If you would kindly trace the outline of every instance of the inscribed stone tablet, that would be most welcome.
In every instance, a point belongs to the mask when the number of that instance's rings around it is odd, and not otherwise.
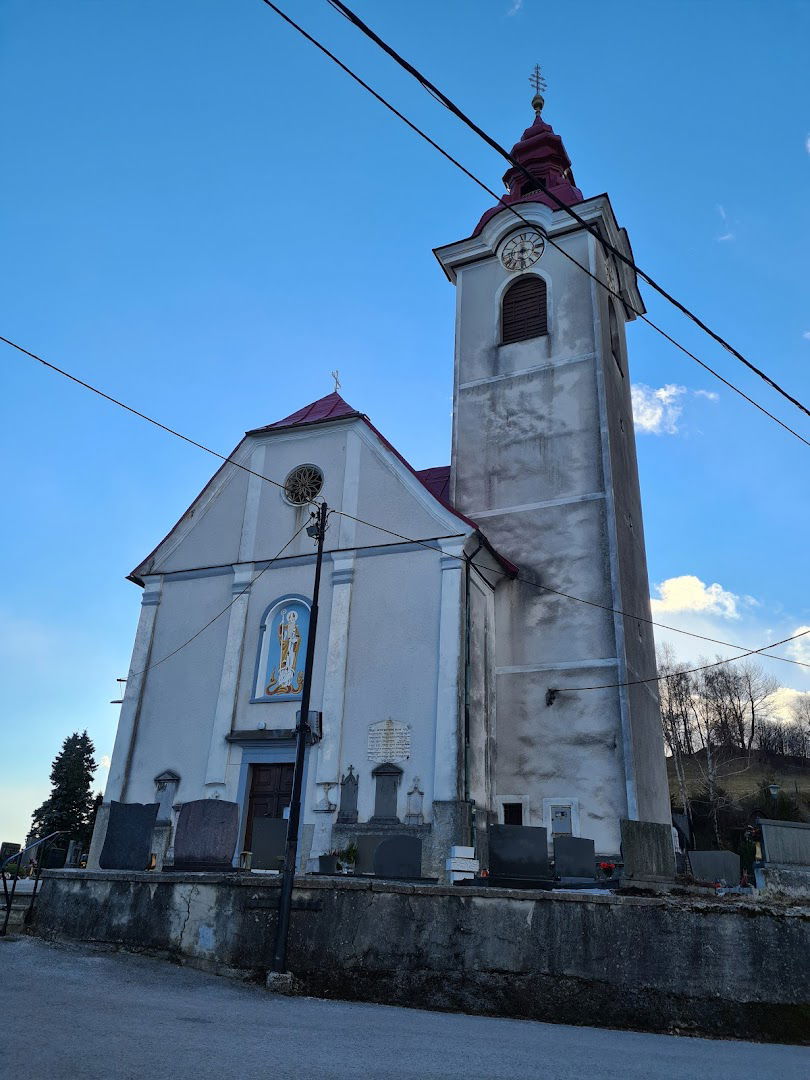
[[[370,761],[385,762],[392,762],[406,760],[410,757],[411,747],[411,731],[408,725],[396,723],[390,719],[370,725],[368,737],[368,757]]]
[[[546,829],[541,827],[510,825],[491,825],[488,830],[490,874],[494,877],[531,880],[543,880],[549,878],[549,868]]]
[[[595,875],[595,846],[594,841],[586,838],[567,836],[558,836],[553,838],[553,844],[556,874],[561,878],[593,879]]]
[[[176,870],[197,871],[231,869],[238,829],[238,803],[216,799],[202,799],[184,803],[180,809],[174,843],[174,866]]]
[[[99,859],[100,869],[117,870],[142,871],[146,869],[149,863],[152,843],[152,835],[158,810],[158,803],[142,804],[110,801],[109,816],[103,847]]]
[[[401,835],[383,839],[374,853],[373,862],[375,876],[398,879],[421,879],[422,840],[417,837]]]
[[[740,881],[741,872],[739,855],[732,851],[720,850],[707,850],[703,851],[689,851],[688,856],[692,874],[698,880],[708,882],[725,881],[727,886],[736,887]]]
[[[623,863],[623,877],[628,880],[670,881],[675,878],[675,861],[671,826],[666,824],[624,819],[620,821],[621,835],[621,847]]]

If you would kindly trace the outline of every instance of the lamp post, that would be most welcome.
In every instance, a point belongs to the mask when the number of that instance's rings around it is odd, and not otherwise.
[[[284,867],[282,876],[272,971],[280,974],[286,972],[286,958],[294,877],[296,864],[305,754],[308,734],[310,730],[308,723],[318,614],[318,603],[325,531],[328,511],[326,502],[321,502],[317,511],[312,513],[312,522],[306,529],[307,534],[317,541],[317,551],[302,691],[300,720],[296,727],[296,752],[286,840]]]
[[[773,799],[776,800],[778,793],[780,789],[780,784],[773,782],[775,783],[770,784],[768,789]]]

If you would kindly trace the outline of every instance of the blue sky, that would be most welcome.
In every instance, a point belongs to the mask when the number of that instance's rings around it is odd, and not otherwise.
[[[417,468],[449,461],[454,299],[431,248],[466,236],[491,201],[255,0],[36,0],[6,0],[0,19],[0,139],[7,153],[0,179],[0,332],[224,453],[250,428],[273,421],[331,390],[330,369],[339,368],[347,401],[365,412]],[[555,5],[521,0],[355,1],[358,11],[508,146],[531,121],[529,71],[539,61],[550,83],[544,116],[564,138],[584,195],[608,191],[640,264],[803,400],[809,400],[810,70],[806,62],[810,4],[706,2]],[[49,764],[65,735],[87,726],[100,757],[112,752],[115,678],[126,673],[139,606],[139,590],[123,578],[174,522],[214,469],[213,460],[93,397],[2,346],[2,408],[6,525],[0,536],[5,580],[0,605],[2,688],[0,839],[20,838],[48,787]],[[640,425],[638,438],[650,574],[658,617],[666,622],[755,647],[810,625],[807,573],[809,451],[640,324],[628,336]],[[496,189],[504,164],[320,0],[285,0],[284,7]],[[646,289],[651,316],[786,421],[810,435],[810,423]],[[810,669],[773,664],[786,685],[808,691]],[[707,653],[697,642],[671,637],[684,658]],[[810,645],[793,654],[810,662]]]

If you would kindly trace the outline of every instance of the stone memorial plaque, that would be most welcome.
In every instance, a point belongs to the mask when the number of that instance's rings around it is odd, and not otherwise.
[[[410,757],[411,747],[411,730],[409,725],[396,723],[391,718],[370,725],[368,737],[368,760],[379,762],[392,762],[406,760]]]
[[[728,887],[735,887],[739,885],[741,874],[740,856],[734,852],[725,850],[712,850],[698,851],[688,851],[688,858],[693,876],[700,881],[711,882],[724,881]]]
[[[377,847],[373,857],[374,876],[397,879],[421,879],[422,843],[421,838],[404,835],[395,835],[382,840]]]
[[[253,869],[274,870],[283,870],[287,831],[287,822],[284,818],[261,817],[255,817],[252,824],[252,865]]]
[[[174,869],[187,872],[226,871],[233,869],[232,863],[237,837],[239,809],[235,802],[217,799],[202,799],[184,803],[180,809],[174,840]]]
[[[490,877],[526,881],[550,879],[547,842],[547,832],[545,828],[519,825],[491,825],[488,829]]]
[[[99,863],[100,869],[142,871],[148,867],[152,848],[152,834],[158,810],[158,804],[123,803],[111,801],[109,805],[109,816]]]
[[[596,866],[594,841],[586,838],[567,836],[558,836],[553,838],[553,845],[555,864],[555,872],[560,879],[572,878],[590,880],[594,880]]]
[[[636,880],[641,881],[660,882],[672,881],[675,877],[675,860],[671,825],[624,819],[620,823],[623,866],[622,877],[629,882]]]
[[[762,830],[762,845],[764,858],[767,863],[810,867],[810,824],[777,820],[759,819],[759,824]]]

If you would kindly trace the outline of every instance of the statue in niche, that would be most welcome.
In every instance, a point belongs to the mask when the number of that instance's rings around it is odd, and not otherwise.
[[[358,820],[358,812],[357,808],[359,780],[350,763],[347,774],[342,777],[340,785],[340,801],[337,824],[355,824]]]
[[[273,671],[266,691],[268,696],[283,693],[299,693],[303,683],[303,672],[298,672],[297,668],[302,636],[298,626],[298,612],[294,610],[282,611],[277,630],[279,649],[279,660],[278,669]]]
[[[415,776],[412,789],[407,793],[406,812],[405,823],[408,825],[420,825],[424,824],[423,806],[424,793],[419,787],[419,778]]]

